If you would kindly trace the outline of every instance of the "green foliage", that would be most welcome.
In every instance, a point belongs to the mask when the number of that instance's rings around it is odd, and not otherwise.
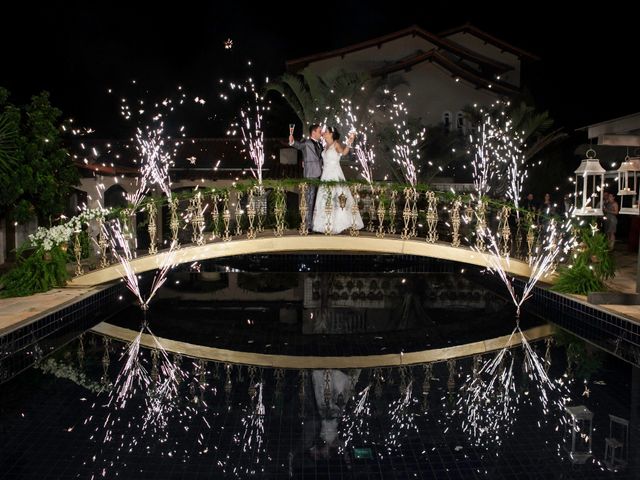
[[[0,175],[7,175],[17,164],[17,145],[19,117],[19,113],[16,109],[5,106],[8,95],[8,91],[0,86]]]
[[[64,210],[68,196],[79,180],[78,171],[63,144],[61,133],[61,111],[51,105],[49,101],[49,94],[44,92],[32,97],[28,105],[18,107],[7,103],[8,92],[0,88],[0,168],[3,172],[0,176],[0,216],[8,215],[11,220],[23,222],[35,217],[46,218],[59,215]]]
[[[505,108],[500,104],[490,108],[483,107],[483,111],[492,111],[495,118],[499,115],[501,111],[505,111],[512,121],[514,130],[521,132],[522,140],[526,146],[524,152],[525,162],[530,162],[539,153],[553,144],[567,138],[567,134],[560,131],[560,129],[551,130],[554,122],[548,111],[539,112],[532,103],[532,99],[516,99]],[[481,114],[479,109],[465,107],[465,112],[468,117],[473,123],[477,123],[480,119]]]
[[[23,247],[17,254],[17,266],[0,278],[0,297],[28,296],[40,292],[44,292],[54,287],[65,286],[68,275],[66,268],[67,258],[66,252],[62,251],[58,245],[47,252],[41,247],[27,255],[27,251]]]
[[[559,292],[586,295],[591,292],[600,291],[605,289],[604,281],[615,276],[615,266],[613,258],[609,250],[606,236],[601,233],[591,234],[590,228],[585,228],[580,231],[580,244],[571,265],[558,268],[558,277],[552,289]]]
[[[320,76],[308,69],[305,69],[295,74],[285,73],[278,80],[267,85],[266,92],[273,91],[280,93],[284,99],[292,108],[302,123],[305,133],[307,127],[314,123],[322,123],[326,118],[330,122],[342,112],[341,99],[346,98],[351,100],[354,105],[367,106],[377,93],[382,79],[372,79],[368,73],[345,72],[341,70],[325,76]]]

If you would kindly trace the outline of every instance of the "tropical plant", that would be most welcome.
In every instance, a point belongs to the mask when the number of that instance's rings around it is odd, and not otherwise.
[[[19,112],[12,106],[6,104],[8,97],[8,91],[0,86],[0,175],[9,174],[12,169],[17,165],[17,146],[18,134]]]
[[[586,295],[591,292],[605,290],[605,281],[615,275],[615,264],[611,254],[606,236],[598,232],[592,233],[590,227],[580,230],[580,244],[573,257],[573,262],[569,265],[558,268],[558,277],[552,289],[559,292]]]
[[[347,73],[341,70],[325,76],[320,76],[309,69],[305,69],[298,73],[284,73],[277,81],[267,84],[265,88],[267,92],[272,91],[280,93],[285,101],[289,104],[302,123],[304,129],[313,123],[333,123],[335,117],[343,113],[342,99],[349,99],[352,105],[361,106],[365,113],[372,99],[378,92],[382,79],[378,78],[372,79],[368,73],[354,72]]]
[[[46,92],[33,96],[29,104],[22,107],[13,106],[7,102],[8,92],[0,88],[0,167],[2,171],[0,177],[0,216],[7,216],[12,220],[23,222],[35,217],[42,219],[59,215],[64,211],[68,197],[79,180],[79,175],[71,157],[63,146],[61,131],[61,111],[51,105]]]
[[[67,255],[58,245],[46,251],[41,247],[31,250],[27,250],[27,243],[17,251],[17,264],[13,269],[0,278],[0,297],[28,296],[40,292],[44,292],[56,287],[64,286],[69,276],[66,269]]]

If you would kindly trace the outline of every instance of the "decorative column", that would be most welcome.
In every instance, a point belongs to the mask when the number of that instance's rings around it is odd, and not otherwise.
[[[389,214],[389,219],[390,219],[387,231],[390,234],[395,234],[396,232],[395,222],[397,211],[396,203],[397,199],[398,192],[396,190],[392,190],[390,195]]]
[[[190,204],[189,208],[191,215],[192,237],[192,242],[198,245],[204,245],[205,242],[203,232],[205,224],[202,203],[202,197],[200,192],[197,192],[195,196],[190,199]]]
[[[236,225],[235,236],[242,236],[242,231],[241,220],[243,212],[241,206],[241,201],[243,193],[236,189],[236,200],[234,212],[234,220]]]
[[[150,244],[147,252],[151,255],[157,254],[157,227],[156,221],[157,213],[157,208],[154,200],[150,199],[147,203],[148,227],[148,231],[150,239]]]
[[[285,230],[286,197],[283,187],[277,187],[275,190],[275,197],[274,212],[275,216],[276,224],[274,231],[275,236],[279,237],[283,235]]]
[[[81,230],[76,230],[74,233],[74,253],[76,260],[75,276],[81,276],[84,272],[81,261],[82,252],[82,248],[80,238]]]
[[[218,205],[219,198],[217,194],[211,196],[212,206],[211,219],[213,224],[212,231],[212,236],[211,241],[215,240],[216,237],[220,236],[219,221],[220,217]]]
[[[306,218],[308,210],[306,195],[308,189],[308,185],[304,182],[299,184],[299,210],[301,218],[301,222],[299,228],[299,234],[305,236],[308,234],[308,229],[309,227],[306,222]]]
[[[267,196],[263,185],[258,185],[254,194],[258,198],[256,211],[258,222],[257,228],[257,232],[260,233],[264,231],[264,222],[266,217],[267,211]]]
[[[536,227],[534,221],[534,216],[532,212],[527,212],[526,215],[525,220],[527,224],[527,236],[526,238],[528,250],[527,257],[530,262],[533,255],[533,247],[535,243],[535,229]]]
[[[254,187],[251,187],[248,192],[247,203],[247,213],[249,225],[247,233],[247,239],[253,239],[257,236],[254,228],[254,221],[256,214],[255,204],[254,199]]]
[[[326,221],[324,235],[332,235],[332,222],[333,204],[332,199],[333,193],[333,189],[331,185],[323,186],[327,192],[324,208]]]
[[[420,194],[414,187],[412,190],[413,199],[411,211],[411,231],[410,236],[413,238],[417,237],[417,232],[416,227],[417,229],[418,212],[417,205]]]
[[[379,196],[377,212],[378,224],[378,229],[376,233],[376,237],[380,238],[384,238],[385,234],[384,229],[384,219],[386,211],[385,206],[384,199],[384,189],[380,187],[379,192]]]
[[[227,242],[231,240],[230,232],[229,228],[230,224],[231,215],[229,207],[229,191],[225,191],[223,198],[223,218],[224,228],[223,241]]]
[[[478,251],[482,252],[486,250],[486,247],[484,239],[486,227],[486,222],[485,218],[486,212],[486,205],[483,200],[479,200],[476,207],[476,216],[477,220],[476,227],[476,237],[475,246]]]
[[[450,215],[451,224],[452,228],[452,241],[451,245],[454,247],[460,247],[460,236],[459,232],[461,219],[460,218],[460,209],[462,205],[461,197],[457,197],[453,202],[452,209]]]
[[[407,186],[404,190],[405,203],[404,204],[403,214],[402,214],[404,225],[401,235],[401,239],[405,240],[410,238],[410,227],[412,206],[413,194],[413,189]]]
[[[501,255],[506,257],[510,255],[510,246],[511,232],[509,224],[509,219],[511,208],[505,205],[501,208],[500,215],[499,223],[500,241],[501,246],[500,253]]]
[[[178,237],[180,225],[178,213],[179,199],[173,195],[169,203],[170,213],[170,219],[171,241],[172,246],[176,249],[180,247],[179,236]]]
[[[350,186],[350,188],[353,199],[351,210],[352,218],[352,224],[350,228],[350,236],[359,236],[359,231],[356,224],[357,216],[359,212],[359,185],[355,184]]]
[[[104,220],[103,216],[98,216],[97,220],[98,222],[98,227],[99,231],[98,236],[98,242],[100,263],[99,264],[100,268],[104,268],[108,267],[110,263],[107,255],[108,241],[107,241],[103,226]]]
[[[437,199],[433,191],[426,192],[427,204],[427,211],[426,215],[427,225],[427,232],[426,241],[429,243],[434,243],[438,240],[437,227],[438,216],[437,211]]]
[[[374,218],[376,215],[376,187],[371,186],[371,190],[370,199],[368,210],[368,222],[367,229],[370,233],[375,231],[374,222]]]

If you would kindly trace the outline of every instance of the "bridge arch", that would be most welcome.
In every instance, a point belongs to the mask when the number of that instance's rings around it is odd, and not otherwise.
[[[352,237],[341,235],[332,236],[318,235],[301,236],[292,232],[279,237],[265,236],[252,239],[236,239],[226,242],[219,240],[199,246],[183,246],[176,252],[175,261],[179,264],[223,257],[251,254],[282,253],[320,253],[355,253],[412,255],[435,258],[483,267],[488,266],[490,254],[477,252],[466,247],[456,247],[443,243],[429,243],[422,239],[412,239],[404,240],[397,237],[378,238],[372,235],[362,235],[358,237]],[[121,277],[121,265],[113,265],[74,278],[69,284],[73,286],[91,286],[115,280]],[[157,269],[169,252],[165,250],[155,255],[145,255],[132,260],[131,265],[138,274]],[[525,261],[512,259],[502,259],[505,270],[512,274],[520,276],[530,276],[530,267]]]

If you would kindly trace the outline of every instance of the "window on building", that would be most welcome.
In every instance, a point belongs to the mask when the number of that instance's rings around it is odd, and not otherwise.
[[[465,133],[465,120],[463,112],[459,111],[456,116],[456,128],[458,133],[463,134]]]
[[[442,117],[442,121],[444,128],[445,131],[450,131],[451,129],[451,114],[449,111],[445,111]]]

